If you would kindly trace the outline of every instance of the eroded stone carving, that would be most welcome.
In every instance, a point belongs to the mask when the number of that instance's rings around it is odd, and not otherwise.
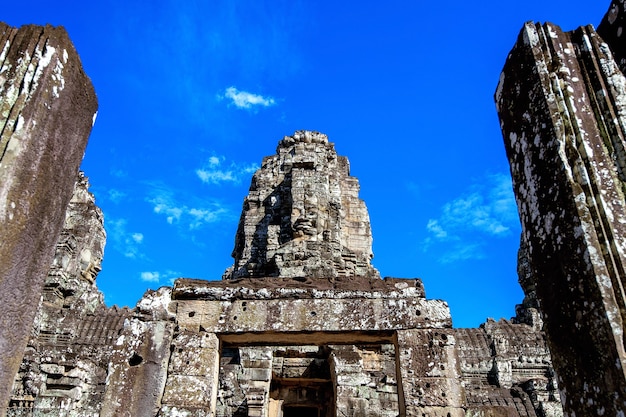
[[[368,213],[364,202],[358,198],[359,185],[357,179],[349,175],[349,163],[346,157],[337,156],[333,145],[324,134],[308,131],[300,131],[279,141],[276,155],[264,158],[261,168],[254,174],[249,194],[245,200],[233,253],[236,264],[225,273],[225,278],[278,276],[285,277],[318,277],[331,278],[341,276],[380,276],[370,263],[372,256],[372,239]]]
[[[148,292],[133,310],[105,308],[95,282],[105,240],[101,215],[82,175],[78,178],[49,275],[35,328],[14,387],[9,415],[17,417],[41,414],[53,416],[253,416],[264,417],[315,416],[453,416],[504,415],[529,417],[562,415],[550,360],[543,333],[536,327],[504,321],[487,323],[480,329],[453,329],[448,307],[443,301],[426,299],[421,280],[372,277],[347,274],[305,277],[280,271],[280,276],[239,278],[216,281],[178,279],[173,287]],[[308,246],[319,252],[308,259],[331,259],[336,246]],[[310,151],[313,155],[325,154],[330,146],[324,136]],[[362,202],[352,193],[360,213],[367,213]],[[264,173],[266,184],[276,184]],[[258,194],[272,194],[256,187]],[[339,176],[330,170],[323,176]],[[257,234],[256,246],[264,245]],[[300,131],[301,138],[313,135]],[[336,236],[350,236],[338,230]],[[282,194],[297,195],[285,189]],[[347,173],[340,165],[334,169]]]
[[[102,295],[95,285],[95,275],[100,271],[106,237],[102,214],[88,188],[87,178],[80,172],[75,183],[73,194],[65,214],[64,226],[56,246],[55,255],[48,273],[31,336],[13,390],[8,415],[20,416],[47,411],[48,415],[98,416],[102,405],[111,348],[115,343],[126,319],[130,316],[130,309],[105,308]]]

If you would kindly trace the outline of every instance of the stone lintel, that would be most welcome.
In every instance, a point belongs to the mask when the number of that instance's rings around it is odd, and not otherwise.
[[[284,346],[291,345],[295,346],[310,345],[315,345],[319,346],[326,345],[369,344],[382,344],[386,343],[390,344],[394,343],[395,337],[395,331],[377,331],[367,332],[363,331],[313,332],[253,332],[223,333],[219,335],[220,340],[223,344],[241,347],[242,346]]]
[[[378,298],[425,298],[425,292],[421,279],[404,279],[388,277],[382,280],[374,278],[360,277],[312,278],[266,277],[268,278],[245,278],[217,281],[181,278],[175,282],[172,296],[174,300],[217,300],[226,301],[238,299],[253,300],[285,299],[294,298],[328,299],[359,298],[369,299]]]
[[[449,309],[445,302],[414,297],[400,298],[361,298],[329,298],[246,300],[219,301],[199,300],[181,300],[177,302],[177,322],[180,328],[195,331],[201,330],[213,333],[274,332],[280,333],[299,332],[310,332],[361,331],[378,331],[451,327],[451,319]]]

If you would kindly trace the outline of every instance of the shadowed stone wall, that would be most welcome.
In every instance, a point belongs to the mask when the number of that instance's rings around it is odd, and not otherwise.
[[[43,285],[65,217],[65,213],[97,109],[96,97],[90,81],[84,73],[78,55],[63,28],[28,26],[16,29],[0,22],[0,283],[0,303],[3,309],[0,319],[0,416],[8,405],[11,386],[19,367],[41,296]]]

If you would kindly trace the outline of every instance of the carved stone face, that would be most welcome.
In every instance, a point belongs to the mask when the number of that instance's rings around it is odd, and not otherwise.
[[[358,198],[359,185],[357,180],[349,175],[349,164],[346,158],[337,156],[333,145],[325,135],[316,132],[302,131],[280,141],[276,155],[264,159],[262,167],[254,174],[249,194],[246,198],[233,253],[235,261],[232,271],[227,271],[225,278],[276,276],[286,277],[303,276],[322,276],[326,277],[349,276],[379,276],[377,271],[370,265],[372,240],[368,213],[363,201]]]

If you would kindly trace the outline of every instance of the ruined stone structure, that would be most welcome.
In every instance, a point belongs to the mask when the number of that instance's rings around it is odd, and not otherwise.
[[[79,58],[63,28],[28,26],[16,29],[0,23],[0,303],[2,310],[0,317],[0,410],[6,409],[13,380],[20,364],[42,293],[43,283],[50,265],[72,191],[77,171],[82,159],[97,107],[96,97],[90,81],[83,72]]]
[[[615,0],[599,29],[608,44],[589,26],[565,33],[556,25],[526,23],[506,62],[496,93],[496,99],[523,229],[521,259],[525,260],[522,283],[527,294],[527,304],[541,310],[566,413],[571,416],[622,415],[626,413],[626,350],[624,344],[626,261],[626,141],[626,80],[622,72],[625,64],[623,34],[624,2]]]
[[[446,302],[427,299],[420,279],[382,278],[372,264],[370,220],[346,158],[338,156],[325,134],[303,131],[281,139],[275,155],[266,158],[254,176],[243,208],[233,252],[234,263],[219,281],[178,279],[173,286],[148,292],[133,309],[106,308],[96,284],[105,241],[102,215],[88,189],[87,179],[71,164],[67,201],[54,200],[44,220],[60,219],[58,231],[48,228],[57,243],[13,253],[0,249],[0,268],[37,253],[26,279],[29,297],[41,297],[35,318],[23,330],[28,347],[0,348],[4,377],[14,361],[9,405],[0,407],[0,416],[141,416],[368,417],[372,416],[459,417],[558,417],[565,415],[624,415],[626,392],[623,333],[626,301],[624,294],[625,157],[626,85],[621,40],[625,9],[623,0],[615,0],[599,28],[607,43],[589,26],[566,34],[555,25],[526,23],[505,65],[496,96],[523,227],[517,274],[526,296],[512,320],[488,321],[477,329],[454,329]],[[2,177],[0,222],[17,218],[17,201],[8,185],[21,178],[6,158],[22,146],[11,142],[16,134],[24,142],[57,129],[29,130],[56,121],[54,112],[14,113],[2,114]],[[55,33],[52,28],[3,29],[10,39],[1,56],[34,56],[38,62],[22,71],[29,78],[41,68],[76,68],[77,57],[52,43],[38,49],[27,33]],[[62,91],[84,92],[86,78],[63,79],[53,69],[43,103],[62,103]],[[51,185],[41,184],[32,189],[33,201],[48,201]],[[24,211],[19,224],[32,230],[39,211]],[[10,109],[28,108],[39,96],[19,96]],[[34,291],[37,273],[45,275],[43,292]],[[0,270],[0,286],[17,277]],[[38,148],[24,151],[24,158],[39,158]],[[32,167],[46,174],[52,164]],[[0,65],[0,82],[10,72]]]
[[[100,213],[82,175],[77,180],[32,335],[13,388],[9,416],[318,416],[562,416],[550,356],[542,333],[532,314],[521,315],[517,321],[490,321],[477,329],[453,329],[448,307],[444,301],[426,299],[420,279],[380,278],[370,263],[372,255],[369,222],[365,205],[358,197],[358,181],[349,175],[347,159],[337,156],[326,136],[315,132],[298,132],[280,141],[276,155],[267,158],[253,178],[249,196],[245,200],[234,252],[235,264],[221,281],[178,279],[173,287],[148,292],[134,309],[106,309],[93,279],[99,270],[105,236]]]

